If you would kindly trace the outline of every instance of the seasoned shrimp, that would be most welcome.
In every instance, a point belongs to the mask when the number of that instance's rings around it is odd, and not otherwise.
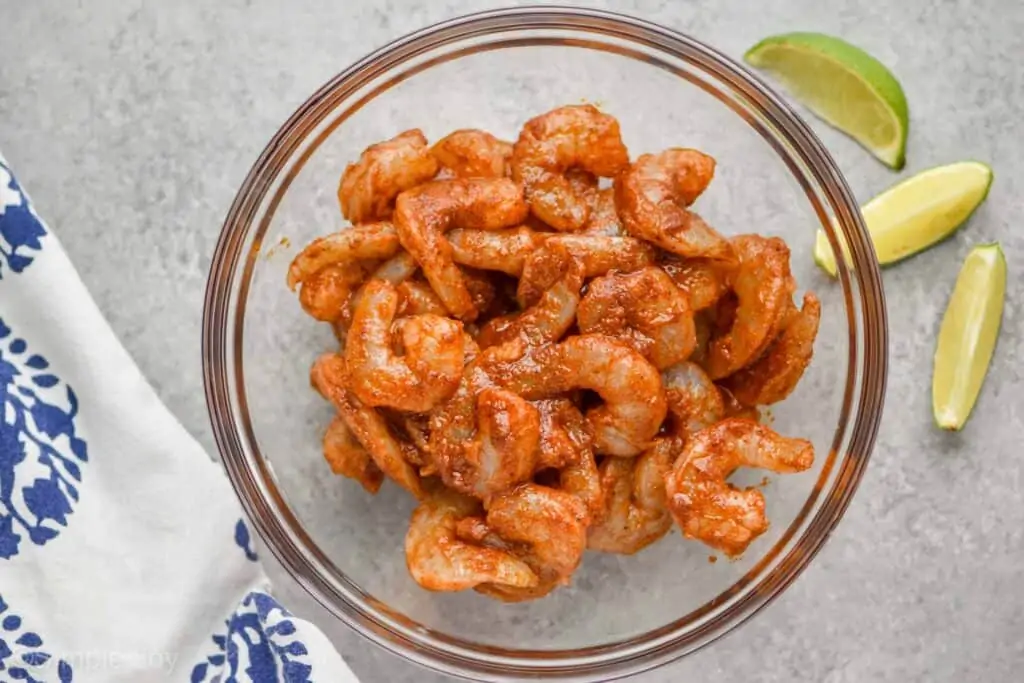
[[[527,588],[538,586],[538,577],[525,562],[513,556],[510,552],[467,542],[456,535],[456,527],[460,520],[479,513],[479,502],[453,492],[440,490],[421,502],[413,513],[405,541],[406,564],[412,577],[420,586],[433,591],[459,591],[486,583],[494,585]]]
[[[396,202],[395,225],[402,245],[419,263],[426,277],[451,314],[465,320],[476,318],[478,310],[474,304],[463,273],[453,260],[451,246],[443,234],[452,228],[485,229],[501,229],[522,223],[528,211],[520,186],[508,179],[468,179],[431,182],[402,193]]]
[[[559,489],[574,496],[584,504],[592,523],[600,520],[604,514],[604,505],[605,495],[601,484],[600,475],[593,451],[589,448],[583,451],[578,452],[574,460],[560,470],[559,475]]]
[[[694,312],[694,317],[696,344],[694,350],[691,354],[689,360],[699,365],[703,368],[706,363],[707,349],[715,326],[715,322],[710,314],[710,309]]]
[[[396,255],[378,264],[371,271],[367,281],[381,280],[395,285],[399,285],[413,276],[418,269],[418,265],[407,252],[401,250]],[[359,306],[365,287],[365,281],[350,297],[340,316],[334,322],[335,333],[343,347],[346,343],[348,333],[352,320],[352,311]],[[404,312],[400,304],[399,316],[410,315],[413,313]],[[447,315],[447,311],[442,306],[439,315]],[[366,265],[378,262],[361,262]],[[302,288],[308,287],[308,282]],[[425,312],[437,312],[435,311],[421,311]]]
[[[429,152],[426,139],[420,130],[414,129],[402,133],[392,139],[372,145],[363,152],[358,161],[347,166],[342,176],[337,193],[343,216],[355,224],[387,218],[391,215],[395,198],[403,191],[432,179],[438,171],[438,162]]]
[[[672,518],[668,510],[665,486],[665,477],[680,449],[678,441],[672,438],[658,438],[652,447],[637,458],[607,457],[600,466],[601,483],[605,494],[605,507],[602,521],[589,527],[587,549],[624,554],[633,554],[663,537],[671,528]]]
[[[540,412],[540,440],[538,450],[538,468],[554,468],[559,470],[559,488],[577,497],[586,507],[593,523],[603,515],[604,505],[604,495],[592,449],[593,439],[588,423],[577,407],[569,399],[549,399],[533,402]]]
[[[383,417],[372,408],[365,405],[347,388],[348,382],[344,358],[338,354],[328,353],[319,357],[311,369],[311,382],[321,395],[333,403],[347,426],[371,456],[379,469],[387,476],[418,498],[422,498],[423,492],[419,477],[410,462],[422,459],[417,453],[409,454],[416,449],[410,444],[395,438]]]
[[[368,493],[374,494],[378,491],[383,481],[383,474],[371,457],[351,432],[341,417],[335,417],[325,432],[323,439],[323,448],[324,456],[333,472],[358,481]]]
[[[531,483],[524,483],[496,497],[487,508],[486,525],[505,541],[525,545],[526,549],[519,554],[543,582],[554,581],[565,585],[579,564],[586,546],[586,534],[589,518],[585,505],[572,494]]]
[[[593,436],[589,425],[577,407],[568,398],[555,398],[533,401],[540,414],[540,439],[538,447],[538,468],[551,468],[561,470],[579,459],[581,454],[592,450]]]
[[[439,141],[430,149],[430,153],[437,161],[441,167],[443,175],[458,178],[478,177],[491,178],[501,178],[509,175],[509,163],[512,153],[512,144],[501,140],[482,130],[464,129],[455,131]]]
[[[582,267],[564,247],[558,246],[550,250],[552,265],[559,268],[558,278],[549,286],[535,304],[523,312],[491,319],[481,327],[477,340],[481,347],[485,348],[519,338],[529,344],[536,345],[560,340],[576,319],[583,279]]]
[[[818,329],[821,311],[820,300],[812,293],[806,293],[803,300],[803,307],[789,316],[780,333],[755,363],[724,379],[723,383],[741,403],[751,406],[775,403],[784,399],[793,391],[811,360],[813,353],[813,345]]]
[[[398,317],[414,316],[428,314],[438,316],[447,316],[447,311],[439,298],[427,284],[413,280],[407,280],[400,283],[396,289],[399,296],[399,304],[397,312]]]
[[[352,291],[366,276],[366,270],[360,262],[346,262],[329,266],[316,273],[302,283],[299,298],[302,308],[315,319],[327,322],[333,322],[341,318],[347,318]]]
[[[405,355],[397,357],[392,350],[391,330],[399,304],[399,293],[393,285],[381,280],[373,280],[364,285],[347,337],[345,358],[351,381],[351,391],[364,403],[373,407],[386,406],[413,412],[425,412],[451,396],[458,386],[462,374],[464,346],[462,324],[445,317],[427,314],[404,319],[400,329]]]
[[[480,545],[508,553],[520,558],[524,558],[525,552],[523,544],[506,541],[488,526],[485,517],[481,515],[461,519],[456,526],[456,537],[473,544]],[[544,579],[538,581],[537,585],[529,587],[516,587],[491,583],[486,583],[476,586],[474,590],[486,596],[506,602],[521,602],[535,599],[545,596],[561,585],[552,572],[546,572]]]
[[[782,437],[770,429],[753,421],[740,418],[730,418],[699,431],[688,439],[682,453],[666,477],[666,489],[669,499],[669,509],[686,537],[700,540],[730,556],[740,555],[754,539],[768,528],[763,494],[755,488],[740,490],[725,481],[738,467],[754,467],[781,473],[791,473],[806,470],[813,462],[813,445],[807,440]]]
[[[294,291],[298,285],[329,266],[370,259],[388,259],[396,255],[400,248],[398,232],[391,223],[384,222],[357,226],[344,229],[336,233],[315,239],[296,256],[289,268],[287,280],[288,286]]]
[[[659,369],[664,368],[686,359],[694,349],[696,342],[694,320],[686,296],[660,268],[651,266],[629,274],[611,273],[591,281],[586,294],[580,301],[577,314],[578,327],[582,333],[598,333],[617,338],[639,352]]]
[[[323,455],[334,473],[354,479],[373,494],[390,478],[418,500],[405,541],[407,567],[419,586],[436,591],[473,590],[508,603],[536,599],[568,584],[586,549],[631,555],[661,539],[677,522],[684,534],[733,557],[768,529],[764,497],[757,488],[739,489],[728,481],[740,466],[795,473],[813,465],[812,443],[783,437],[760,423],[759,407],[789,396],[810,363],[821,314],[819,299],[809,292],[798,309],[789,251],[782,239],[751,235],[725,239],[692,210],[716,174],[716,161],[698,150],[675,148],[631,160],[616,119],[589,105],[561,107],[527,121],[513,145],[479,129],[458,129],[430,146],[418,129],[372,146],[346,168],[337,191],[342,212],[354,226],[309,243],[290,263],[286,281],[308,314],[331,325],[340,344],[315,360],[309,381],[338,411],[323,435]]]
[[[565,173],[575,167],[596,176],[613,177],[629,164],[627,149],[621,139],[618,122],[590,104],[562,107],[527,121],[512,152],[512,177],[524,184],[532,212],[541,220],[561,231],[576,231],[585,225],[590,214],[589,197],[573,188]]]
[[[507,603],[516,603],[534,600],[544,597],[559,587],[560,583],[554,580],[539,581],[537,586],[524,588],[505,586],[492,583],[487,583],[476,586],[475,591],[488,597]],[[493,533],[490,538],[496,537]]]
[[[518,277],[522,272],[525,259],[538,247],[544,235],[524,226],[502,230],[452,230],[448,235],[448,240],[452,248],[453,258],[456,263],[478,269],[498,271]]]
[[[665,369],[662,373],[662,380],[665,388],[669,411],[676,426],[683,434],[694,433],[724,418],[725,408],[720,392],[700,366],[691,362],[683,362]]]
[[[593,202],[590,217],[581,234],[588,235],[615,237],[627,236],[625,230],[620,219],[615,201],[614,188],[608,187],[598,191]]]
[[[407,413],[395,410],[380,409],[398,439],[404,439],[415,448],[405,450],[409,463],[419,468],[421,477],[430,476],[434,474],[429,451],[429,419],[427,414]]]
[[[598,196],[599,188],[599,180],[597,176],[579,167],[571,168],[565,172],[564,176],[567,182],[571,195],[576,198],[585,203],[592,211]]]
[[[670,149],[658,154],[644,154],[625,172],[616,178],[615,185],[616,199],[623,225],[629,234],[649,241],[667,251],[685,257],[700,257],[724,261],[734,261],[734,255],[728,241],[687,208],[708,185],[713,175],[715,163],[713,159],[695,150]]]
[[[372,271],[369,279],[382,280],[397,285],[411,278],[419,268],[418,264],[410,254],[404,251],[400,251],[396,255],[381,263]]]
[[[718,262],[701,259],[665,258],[661,264],[662,268],[672,279],[678,287],[686,293],[692,310],[696,312],[704,310],[714,305],[729,291],[729,275],[731,271]]]
[[[602,454],[625,456],[635,455],[646,449],[657,432],[667,412],[665,396],[658,371],[637,352],[615,340],[601,335],[579,335],[558,343],[533,349],[519,341],[485,350],[480,357],[490,375],[510,390],[528,399],[546,398],[579,388],[595,390],[606,403],[587,412],[586,417],[593,430],[595,451]]]
[[[480,470],[473,493],[486,500],[492,495],[528,478],[535,466],[537,445],[539,441],[539,415],[537,409],[516,394],[499,388],[486,388],[480,392],[476,399],[480,442]]]
[[[654,249],[644,242],[630,237],[609,237],[598,235],[567,235],[559,234],[544,238],[543,244],[525,259],[518,288],[517,298],[524,307],[533,304],[558,276],[558,259],[552,252],[559,247],[564,247],[582,264],[585,278],[591,278],[606,274],[612,270],[627,273],[642,269],[654,262]]]
[[[489,274],[484,271],[479,271],[464,267],[462,274],[473,305],[476,311],[489,311],[497,296],[497,292]]]
[[[723,386],[716,385],[722,400],[724,410],[723,414],[725,418],[742,418],[752,420],[756,422],[760,421],[760,414],[757,406],[747,406],[739,402],[732,393],[732,392]]]
[[[491,386],[490,380],[475,362],[466,368],[455,396],[432,414],[430,422],[430,450],[435,467],[446,485],[461,492],[485,499],[529,478],[535,469],[537,447],[540,435],[539,415],[536,408],[514,393]]]
[[[778,331],[786,313],[791,310],[795,282],[791,274],[789,262],[790,251],[781,238],[768,238],[757,235],[741,235],[731,240],[741,261],[733,276],[733,289],[737,301],[730,330],[712,339],[708,348],[706,369],[713,380],[725,377],[748,365],[759,357]]]

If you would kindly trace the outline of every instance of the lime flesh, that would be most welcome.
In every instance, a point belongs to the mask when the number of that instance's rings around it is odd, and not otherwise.
[[[862,213],[881,265],[891,264],[924,250],[950,236],[964,223],[987,196],[994,176],[991,167],[977,161],[964,161],[925,170],[899,183],[874,198],[862,207]],[[834,255],[824,231],[819,228],[814,249],[814,261],[833,277],[838,273]]]
[[[853,138],[884,163],[897,170],[904,166],[909,117],[906,98],[899,82],[883,64],[861,49],[835,37],[823,34],[799,32],[772,36],[763,40],[746,52],[744,58],[749,64],[770,74],[780,81],[793,96],[819,117]]]
[[[935,354],[932,391],[934,420],[940,428],[959,431],[967,421],[978,397],[993,354],[1001,323],[1006,283],[1006,263],[1004,255],[998,243],[976,246],[967,256],[958,276],[949,304],[942,321]]]

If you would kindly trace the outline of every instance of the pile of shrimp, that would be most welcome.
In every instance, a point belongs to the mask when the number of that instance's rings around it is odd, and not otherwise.
[[[373,145],[345,169],[337,192],[342,212],[352,227],[314,240],[292,261],[287,278],[306,313],[333,326],[340,346],[314,361],[311,385],[338,410],[322,441],[329,467],[375,494],[387,478],[418,499],[404,543],[409,572],[421,586],[436,591],[474,590],[502,601],[534,600],[569,582],[585,550],[632,554],[664,537],[675,522],[684,535],[734,558],[768,528],[764,497],[757,488],[738,489],[726,480],[740,466],[789,473],[810,468],[815,453],[809,440],[783,437],[758,421],[758,409],[790,395],[811,359],[821,311],[817,297],[808,292],[797,307],[788,247],[781,239],[753,234],[723,237],[690,208],[715,175],[715,159],[694,149],[675,148],[630,159],[616,119],[589,105],[562,107],[527,121],[514,145],[479,130],[458,130],[430,146],[419,129]]]

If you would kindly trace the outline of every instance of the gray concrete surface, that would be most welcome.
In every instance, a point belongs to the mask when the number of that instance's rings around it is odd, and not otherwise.
[[[964,157],[987,160],[998,176],[988,201],[965,232],[885,275],[892,329],[890,393],[878,447],[859,493],[829,544],[802,578],[752,623],[698,655],[636,679],[644,681],[733,680],[829,682],[1018,681],[1024,662],[1024,580],[1021,379],[1018,361],[1024,338],[1019,271],[1024,245],[1019,229],[1024,166],[1024,74],[1017,61],[1024,52],[1024,4],[1010,0],[929,0],[918,2],[785,0],[696,2],[596,2],[689,32],[736,56],[765,34],[802,28],[839,34],[869,50],[893,68],[905,86],[913,113],[908,172]],[[0,146],[61,238],[105,315],[167,404],[212,453],[214,447],[204,405],[199,352],[201,297],[210,255],[233,194],[266,140],[307,95],[342,67],[393,37],[440,19],[500,3],[463,0],[327,0],[300,2],[247,0],[158,2],[145,0],[37,1],[0,0]],[[1011,267],[1007,306],[994,367],[973,420],[960,435],[941,434],[930,424],[929,381],[934,336],[960,260],[973,242],[1001,239]],[[339,626],[329,624],[296,587],[279,578],[279,591],[297,610],[322,622],[364,681],[444,681],[376,649]],[[815,122],[861,200],[892,184],[894,176],[842,137]]]

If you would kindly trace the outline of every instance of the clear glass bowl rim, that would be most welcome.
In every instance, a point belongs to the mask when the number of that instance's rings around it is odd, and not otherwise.
[[[764,83],[736,62],[692,38],[649,22],[613,12],[567,7],[543,6],[491,10],[438,23],[392,42],[343,71],[310,97],[277,132],[251,169],[228,213],[212,260],[204,304],[202,349],[206,399],[216,442],[230,480],[254,528],[284,567],[316,600],[355,631],[404,658],[445,673],[482,680],[518,680],[523,677],[569,680],[610,680],[659,666],[705,646],[745,621],[782,592],[812,560],[842,516],[861,479],[880,425],[887,372],[888,333],[884,297],[878,264],[855,199],[830,154],[800,117]],[[270,217],[258,215],[278,175],[305,135],[342,101],[337,95],[399,66],[419,53],[469,40],[480,50],[506,33],[562,30],[578,41],[611,36],[681,60],[727,84],[746,106],[775,130],[755,126],[796,174],[794,163],[806,168],[833,213],[834,223],[816,203],[815,208],[835,250],[843,243],[850,259],[839,259],[839,279],[844,291],[851,338],[848,378],[839,428],[819,483],[832,475],[832,486],[823,498],[818,487],[803,511],[773,550],[734,586],[685,618],[624,641],[570,650],[518,650],[484,646],[428,630],[367,595],[336,569],[307,536],[277,490],[271,472],[256,445],[245,404],[241,346],[246,298],[254,258]],[[693,627],[695,619],[728,599],[728,607]],[[801,535],[794,540],[794,531],[802,525]]]

